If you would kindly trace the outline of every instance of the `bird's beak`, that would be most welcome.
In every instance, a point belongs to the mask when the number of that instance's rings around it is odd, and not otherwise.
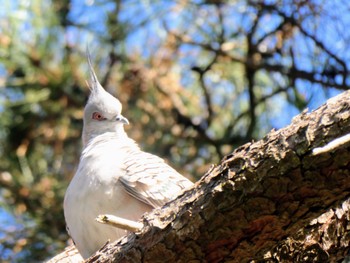
[[[128,119],[121,115],[119,115],[116,117],[116,121],[119,122],[123,123],[124,124],[128,125],[129,123]]]

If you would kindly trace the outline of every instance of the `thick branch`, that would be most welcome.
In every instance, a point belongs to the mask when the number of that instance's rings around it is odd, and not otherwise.
[[[336,261],[334,260],[330,260],[329,251],[333,258],[343,259],[345,255],[349,254],[348,250],[350,238],[350,232],[346,228],[348,227],[350,216],[350,199],[348,199],[340,205],[329,210],[313,220],[310,223],[306,228],[301,229],[291,236],[286,238],[271,250],[265,251],[263,255],[252,262],[264,261],[283,262],[323,262]],[[343,248],[338,250],[338,247],[342,247]]]
[[[144,217],[144,226],[138,234],[131,233],[114,244],[108,244],[88,260],[88,262],[131,262],[135,261],[152,262],[159,260],[170,262],[186,262],[192,259],[211,262],[227,261],[236,262],[279,260],[289,262],[290,258],[309,259],[311,263],[318,260],[327,261],[338,261],[346,255],[350,241],[349,214],[348,200],[350,196],[350,139],[350,92],[346,92],[332,99],[312,113],[303,113],[294,119],[291,125],[278,131],[272,131],[263,139],[255,143],[249,143],[237,149],[223,160],[221,164],[210,171],[197,183],[192,191],[188,191],[174,201]]]

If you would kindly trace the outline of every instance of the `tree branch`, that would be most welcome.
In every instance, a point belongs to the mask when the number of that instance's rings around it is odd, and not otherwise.
[[[193,67],[192,70],[197,72],[199,75],[199,80],[201,88],[202,88],[206,104],[207,112],[208,114],[206,119],[208,128],[210,126],[213,118],[213,112],[214,114],[211,98],[211,96],[206,84],[205,83],[204,78],[205,74],[209,71],[217,60],[218,56],[217,53],[214,53],[214,57],[211,61],[205,68]]]
[[[348,72],[347,66],[345,62],[334,53],[326,47],[322,41],[321,41],[315,36],[306,31],[299,21],[292,16],[290,16],[286,14],[277,8],[276,5],[267,4],[262,2],[254,3],[254,1],[249,1],[250,4],[257,5],[260,11],[260,9],[273,11],[275,12],[282,17],[285,21],[290,23],[298,28],[302,34],[311,39],[313,40],[316,46],[317,46],[332,58],[339,63],[343,69],[341,72],[342,72],[343,78],[342,86],[346,86],[346,79]]]
[[[259,142],[245,144],[223,159],[221,164],[211,169],[196,183],[194,187],[160,209],[156,209],[143,217],[144,226],[139,233],[131,233],[120,240],[107,245],[85,262],[186,262],[193,260],[212,262],[230,261],[235,262],[265,262],[271,260],[290,262],[290,257],[317,262],[339,261],[347,254],[350,241],[349,214],[350,182],[350,145],[349,141],[350,127],[350,90],[327,101],[327,103],[311,113],[304,112],[293,119],[291,125],[278,131],[272,131]]]

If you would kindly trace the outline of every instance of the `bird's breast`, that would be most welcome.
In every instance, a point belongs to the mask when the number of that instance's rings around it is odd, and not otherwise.
[[[132,220],[138,220],[144,212],[151,210],[151,207],[134,198],[125,191],[123,187],[119,182],[119,177],[125,173],[125,169],[123,163],[126,153],[119,149],[113,143],[108,145],[101,144],[96,146],[89,151],[84,151],[81,157],[78,169],[69,186],[66,193],[64,203],[64,210],[66,222],[71,236],[75,242],[80,253],[85,257],[90,255],[101,247],[108,239],[113,240],[117,239],[126,234],[124,230],[101,224],[95,221],[96,217],[101,214],[110,214],[115,215]]]

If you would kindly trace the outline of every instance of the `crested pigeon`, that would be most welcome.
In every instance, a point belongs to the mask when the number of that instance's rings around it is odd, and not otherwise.
[[[84,144],[78,168],[67,189],[64,200],[64,214],[68,231],[83,258],[88,258],[109,240],[113,241],[125,235],[125,230],[96,222],[95,218],[101,214],[110,214],[134,221],[139,220],[144,213],[161,206],[173,199],[185,189],[193,185],[191,181],[185,178],[164,162],[164,160],[154,155],[141,151],[138,145],[124,132],[124,126],[130,122],[122,115],[122,106],[119,100],[103,89],[97,78],[91,63],[89,52],[87,54],[91,77],[90,86],[91,93],[84,110],[82,139]]]

